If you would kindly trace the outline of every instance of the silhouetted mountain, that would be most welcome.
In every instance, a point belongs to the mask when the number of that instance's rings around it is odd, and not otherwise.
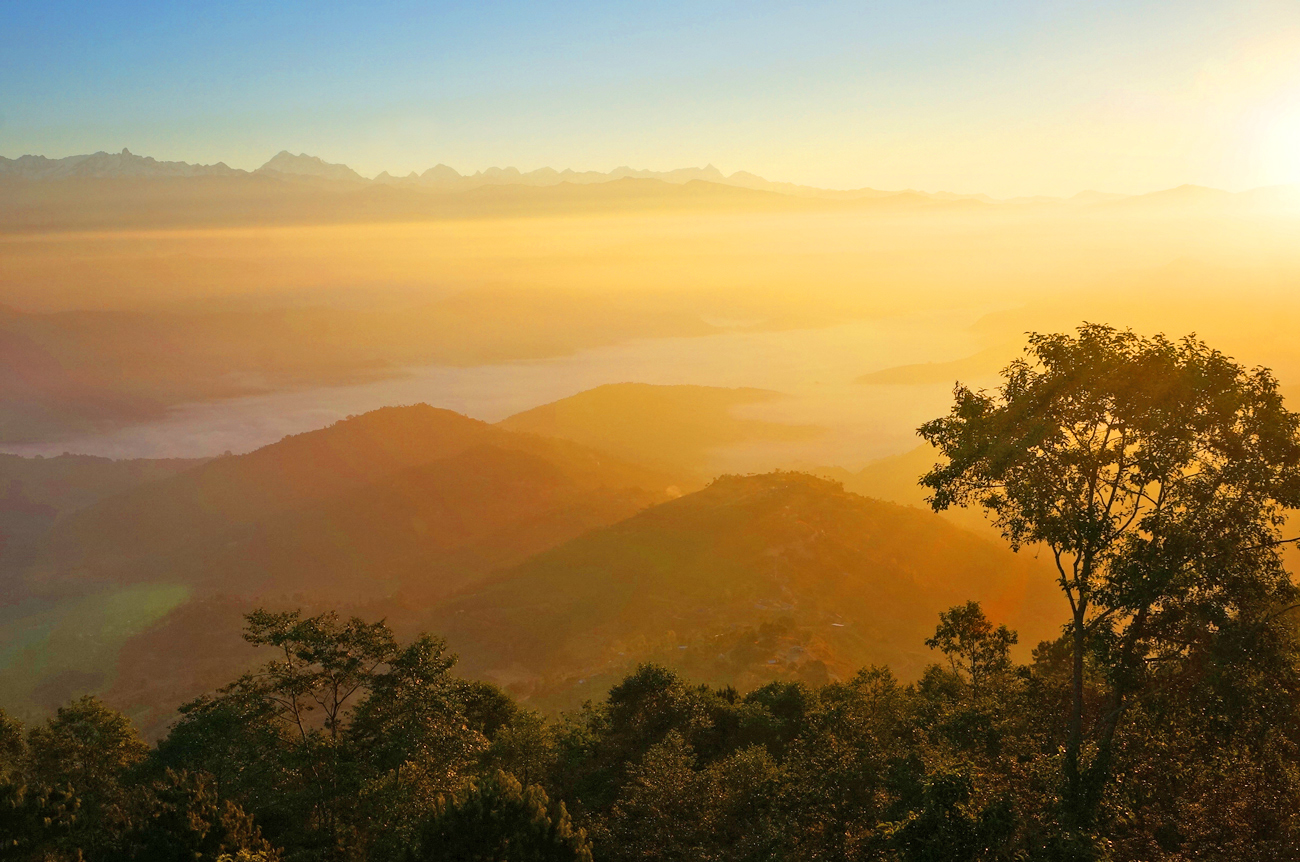
[[[41,572],[42,579],[127,583],[165,581],[249,595],[294,593],[308,577],[311,589],[326,595],[336,586],[323,572],[312,574],[308,551],[299,559],[292,548],[324,541],[322,565],[348,579],[348,590],[383,595],[393,590],[393,574],[372,562],[356,570],[348,560],[365,559],[368,551],[349,548],[356,543],[383,555],[420,555],[416,549],[392,545],[394,524],[403,540],[436,553],[472,541],[486,525],[501,528],[517,503],[510,495],[518,492],[536,505],[518,517],[540,516],[580,490],[637,489],[611,521],[664,496],[672,479],[568,443],[512,433],[448,411],[420,405],[378,410],[314,432],[297,435],[245,455],[217,458],[182,474],[103,501],[68,518],[55,529]],[[491,483],[498,510],[482,501],[483,519],[458,521],[459,528],[436,522],[467,509],[471,483]],[[377,587],[368,579],[377,572],[383,583]],[[422,530],[415,524],[424,517],[432,525]],[[511,464],[520,480],[511,485]]]
[[[171,177],[232,176],[246,173],[228,167],[223,162],[212,165],[199,165],[182,162],[158,161],[150,157],[137,156],[125,148],[119,153],[108,153],[101,151],[93,154],[54,159],[36,155],[25,155],[15,159],[0,158],[0,175],[36,181],[69,179],[74,178]]]
[[[831,482],[801,473],[722,478],[701,490],[550,550],[444,603],[422,620],[431,630],[446,634],[466,670],[499,682],[546,705],[570,705],[603,688],[638,662],[652,660],[682,667],[692,679],[750,687],[774,678],[825,679],[871,663],[886,663],[906,677],[934,659],[923,647],[939,611],[966,599],[982,600],[992,616],[1020,628],[1027,644],[1053,634],[1055,587],[1045,568],[967,533],[928,513],[860,497]]]
[[[286,151],[281,151],[258,169],[259,173],[276,173],[297,176],[314,177],[333,180],[365,182],[366,179],[345,165],[328,163],[317,157],[304,154],[294,155]]]
[[[9,707],[28,716],[86,690],[102,692],[156,733],[177,703],[238,672],[253,656],[238,643],[238,614],[258,603],[387,615],[401,629],[447,632],[469,671],[513,685],[542,705],[566,705],[641,659],[681,665],[696,677],[747,686],[772,678],[825,679],[863,663],[888,661],[906,675],[930,658],[920,645],[938,610],[972,597],[1033,639],[1046,633],[1035,565],[928,514],[860,497],[830,482],[795,473],[724,479],[678,500],[670,477],[573,442],[516,432],[422,405],[379,410],[239,456],[227,456],[100,500],[53,523],[37,562],[26,569],[0,635],[18,645],[0,675],[0,691]],[[46,517],[35,500],[17,500],[15,516]]]
[[[843,484],[846,490],[867,497],[929,511],[930,507],[926,500],[930,491],[919,483],[920,478],[941,460],[935,449],[926,443],[906,452],[876,460],[857,471],[834,467],[823,467],[810,471],[817,475]],[[999,533],[986,518],[982,509],[955,507],[939,513],[939,517],[975,534],[997,543],[1002,543]]]
[[[932,362],[889,367],[866,374],[858,378],[856,382],[866,384],[905,385],[926,385],[938,383],[952,384],[959,380],[965,383],[984,378],[993,377],[1007,364],[1007,356],[1015,356],[1015,348],[1005,345],[997,345],[965,358],[947,362]]]
[[[420,405],[379,410],[242,455],[217,458],[182,473],[110,496],[54,522],[25,569],[5,574],[12,610],[0,620],[0,638],[18,645],[0,669],[0,697],[15,709],[57,702],[70,693],[114,687],[116,701],[136,712],[154,710],[160,717],[205,686],[196,668],[236,674],[243,665],[217,667],[196,653],[248,657],[236,648],[240,629],[217,626],[222,617],[265,601],[342,608],[378,607],[397,614],[405,604],[420,606],[591,529],[617,522],[678,493],[669,477],[574,444],[505,430],[444,410]],[[165,675],[154,650],[127,649],[138,637],[169,653]],[[14,499],[14,521],[47,514]],[[194,653],[175,651],[173,642],[206,643]],[[26,650],[41,661],[25,662]]]
[[[242,225],[366,223],[450,218],[620,211],[631,209],[805,209],[811,206],[846,205],[854,202],[819,201],[695,180],[680,185],[652,179],[626,178],[591,184],[564,183],[542,186],[513,183],[486,183],[445,190],[266,171],[226,176],[158,177],[145,180],[119,177],[74,178],[58,183],[35,182],[0,174],[0,230],[20,231],[66,229]]]
[[[1123,199],[1130,196],[1117,193],[1110,193],[1093,190],[1087,190],[1076,193],[1068,199],[1069,203],[1084,204],[1103,203]]]
[[[1226,191],[1190,184],[1185,184],[1174,188],[1112,200],[1103,200],[1093,205],[1128,210],[1172,208],[1183,209],[1190,207],[1211,207],[1227,205],[1237,196]]]
[[[462,365],[554,356],[630,338],[698,335],[717,331],[688,308],[656,308],[653,298],[623,295],[596,297],[561,291],[469,291],[416,304],[401,303],[360,308],[308,307],[192,312],[95,311],[25,314],[0,310],[0,444],[54,440],[160,418],[169,406],[305,386],[355,383],[403,373],[404,368],[431,364]],[[321,350],[321,333],[329,333],[329,350]]]
[[[562,184],[589,185],[625,179],[652,179],[675,184],[683,184],[696,180],[721,184],[754,187],[740,181],[734,182],[713,165],[708,165],[703,168],[685,168],[668,171],[637,170],[623,165],[609,172],[561,170],[546,167],[524,172],[514,167],[492,167],[467,176],[446,165],[440,164],[420,174],[413,173],[400,178],[390,176],[386,172],[376,177],[374,181],[444,190],[465,190],[487,185],[549,186]]]
[[[119,153],[100,152],[57,159],[28,154],[14,159],[0,157],[0,179],[37,182],[49,180],[220,178],[243,181],[238,188],[254,177],[326,182],[327,186],[397,188],[450,193],[496,186],[546,187],[565,185],[598,185],[631,179],[654,180],[673,185],[701,182],[799,198],[849,202],[888,201],[893,208],[929,203],[1038,205],[1063,203],[1088,206],[1129,206],[1134,209],[1226,208],[1230,210],[1273,209],[1300,205],[1300,192],[1293,186],[1263,188],[1236,193],[1190,185],[1135,196],[1086,191],[1067,199],[1040,196],[997,200],[985,194],[876,189],[868,187],[839,190],[769,180],[744,170],[727,175],[714,166],[655,171],[622,166],[609,171],[579,171],[546,167],[524,172],[515,167],[492,167],[466,175],[444,164],[400,177],[383,172],[369,180],[345,164],[327,162],[316,156],[281,151],[253,172],[229,168],[223,162],[206,166],[137,156],[124,149]],[[226,198],[232,192],[209,187],[207,193]],[[81,194],[94,194],[98,190],[84,189]]]
[[[28,556],[44,539],[58,518],[134,487],[171,476],[202,463],[203,459],[123,460],[67,454],[51,458],[28,458],[0,453],[0,574],[31,562]],[[7,578],[0,585],[0,603],[12,585]]]
[[[902,195],[946,201],[993,201],[986,195],[919,192],[915,190],[885,191],[869,188],[835,190],[769,180],[743,170],[727,175],[713,165],[657,171],[620,166],[609,171],[579,171],[546,167],[524,172],[513,166],[492,167],[467,175],[441,163],[425,171],[397,177],[383,171],[371,181],[344,164],[331,163],[304,153],[296,155],[282,150],[252,174],[324,180],[353,184],[364,183],[439,191],[465,191],[485,186],[510,185],[546,187],[563,184],[586,185],[607,183],[627,179],[651,179],[677,185],[698,181],[800,197],[846,200],[859,200]],[[75,177],[146,177],[249,176],[249,172],[232,169],[221,163],[209,166],[175,162],[158,162],[151,158],[135,156],[125,149],[119,154],[98,153],[53,160],[29,154],[15,159],[0,158],[0,174],[34,181]]]

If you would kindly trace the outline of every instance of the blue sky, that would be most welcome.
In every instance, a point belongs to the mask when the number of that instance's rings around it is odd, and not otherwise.
[[[911,187],[1000,194],[1070,193],[1087,187],[1139,192],[1189,181],[1232,188],[1300,181],[1300,3],[1269,0],[1226,2],[996,2],[624,3],[79,3],[10,1],[0,12],[0,155],[61,155],[124,147],[158,157],[256,167],[281,148],[347,163],[364,173],[420,171],[440,161],[465,171],[503,164],[604,169],[624,164],[660,169],[705,164],[833,187]]]

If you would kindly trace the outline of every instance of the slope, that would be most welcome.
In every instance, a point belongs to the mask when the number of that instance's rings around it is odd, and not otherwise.
[[[929,511],[930,507],[926,500],[930,491],[919,483],[920,478],[943,459],[930,444],[923,444],[911,450],[876,460],[855,472],[839,467],[821,467],[811,470],[814,474],[843,484],[846,490],[864,496]],[[995,543],[1001,543],[1000,533],[977,507],[954,507],[938,514],[944,519],[960,527]]]
[[[254,595],[276,588],[274,576],[251,581],[238,574],[247,550],[262,550],[284,559],[284,572],[306,561],[269,549],[299,546],[288,535],[371,544],[394,523],[457,512],[465,493],[494,494],[501,508],[491,511],[486,502],[476,505],[486,520],[463,518],[458,529],[443,526],[442,548],[454,545],[452,534],[464,537],[485,524],[500,523],[511,507],[506,501],[516,489],[531,503],[519,511],[542,512],[544,501],[604,489],[631,489],[638,506],[664,497],[672,479],[568,443],[509,432],[446,410],[417,405],[377,410],[313,432],[292,436],[246,455],[217,458],[181,474],[102,501],[56,525],[39,568],[42,579],[93,583],[168,580],[206,588],[251,588]],[[390,555],[398,552],[388,540],[381,543]]]
[[[30,556],[44,539],[58,518],[87,507],[104,498],[122,493],[140,485],[168,477],[201,464],[204,459],[118,460],[91,456],[66,454],[51,458],[29,458],[0,453],[0,573],[30,564]],[[0,582],[0,603],[5,600],[12,584],[6,579]]]
[[[612,524],[670,496],[671,478],[568,442],[508,432],[451,412],[419,405],[377,411],[243,455],[218,458],[181,474],[110,497],[55,523],[35,564],[20,574],[11,606],[0,610],[0,702],[29,715],[85,692],[102,692],[152,727],[221,674],[237,673],[249,656],[239,648],[238,613],[260,603],[397,614],[406,603],[418,606],[595,527]]]
[[[745,688],[776,678],[825,679],[870,664],[886,664],[910,677],[933,659],[922,643],[933,632],[939,611],[969,599],[982,600],[991,616],[1021,629],[1023,645],[1054,635],[1059,614],[1050,575],[1032,559],[1018,557],[930,514],[853,495],[835,483],[802,474],[780,473],[720,479],[706,488],[550,550],[438,606],[423,622],[429,629],[446,635],[466,670],[500,682],[546,706],[571,706],[644,659],[677,664],[693,678]]]

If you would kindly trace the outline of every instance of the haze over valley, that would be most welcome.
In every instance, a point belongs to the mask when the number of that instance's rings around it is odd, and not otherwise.
[[[1294,860],[1300,836],[1300,208],[1300,10],[1283,1],[1100,4],[603,3],[241,5],[18,2],[0,36],[0,370],[0,858],[29,862],[784,862],[1158,862]]]
[[[595,657],[634,634],[614,628],[590,656],[529,668],[499,655],[506,645],[424,608],[484,576],[505,577],[530,556],[704,486],[717,476],[798,469],[843,482],[848,489],[909,506],[924,505],[916,479],[931,462],[913,430],[942,408],[955,381],[984,386],[1019,352],[1024,332],[1093,319],[1197,333],[1290,379],[1300,357],[1289,334],[1297,318],[1285,287],[1300,275],[1300,211],[1289,188],[1233,194],[1189,187],[1141,196],[1098,195],[1011,201],[910,192],[823,193],[740,176],[744,191],[714,169],[659,174],[489,171],[463,178],[444,167],[398,182],[284,152],[253,172],[157,161],[125,152],[51,160],[29,157],[3,162],[5,397],[0,425],[11,458],[5,552],[9,657],[0,677],[8,703],[38,711],[87,688],[160,720],[207,681],[184,661],[143,681],[131,664],[206,613],[221,619],[269,598],[326,607],[372,607],[412,625],[432,613],[475,671],[558,705],[581,674],[605,678],[669,647],[662,639],[711,637],[793,616],[796,633],[824,584],[727,612],[690,635],[670,620],[635,635],[644,646],[602,667]],[[485,450],[444,442],[432,425],[418,454],[368,471],[353,491],[332,490],[246,512],[217,499],[279,500],[293,485],[269,491],[257,465],[319,436],[348,464],[413,433],[399,416],[430,415],[483,429]],[[1027,632],[1051,617],[1050,571],[1016,562],[1005,586],[960,586],[1006,608]],[[581,479],[512,436],[524,432],[628,465],[617,478]],[[917,660],[875,652],[862,632],[852,646],[800,646],[829,675],[872,660],[904,668]],[[140,606],[123,628],[74,616],[110,597]],[[810,480],[765,493],[829,494],[817,507],[863,506]],[[198,491],[248,458],[250,488]],[[471,522],[444,523],[468,495],[497,501]],[[139,476],[139,490],[105,494],[96,469]],[[55,646],[72,617],[97,647]],[[950,516],[986,543],[997,538],[977,513]],[[237,627],[203,626],[239,655]],[[922,601],[922,622],[945,606],[931,587]],[[367,511],[398,532],[384,538],[356,514]],[[724,683],[754,671],[699,671]],[[353,441],[347,428],[394,423]],[[135,461],[70,460],[62,452]],[[151,477],[205,461],[159,484]],[[1235,301],[1225,307],[1222,284],[1231,279]],[[180,524],[148,526],[162,513]]]

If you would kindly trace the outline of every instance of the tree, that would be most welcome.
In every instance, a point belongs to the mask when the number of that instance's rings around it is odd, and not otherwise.
[[[647,751],[641,762],[630,769],[629,778],[607,817],[600,846],[603,857],[630,862],[637,860],[710,860],[716,862],[735,860],[772,860],[785,837],[777,827],[775,817],[784,775],[765,747],[752,745],[697,769],[696,754],[677,731],[669,731],[664,740]]]
[[[126,770],[144,761],[148,748],[128,718],[92,696],[85,696],[60,709],[45,724],[33,727],[27,736],[28,780],[46,787],[72,786],[81,794],[99,797],[115,793]]]
[[[510,701],[489,685],[456,679],[450,672],[455,662],[440,639],[424,636],[402,646],[383,622],[344,621],[333,613],[304,618],[300,612],[272,613],[260,610],[247,615],[246,639],[255,645],[272,647],[277,654],[258,671],[181,708],[182,717],[158,750],[159,767],[209,773],[220,796],[234,800],[253,815],[274,844],[314,858],[390,857],[410,839],[439,797],[460,788],[488,742],[478,728],[494,728],[502,722]]]
[[[496,730],[503,695],[493,687],[456,678],[450,673],[455,661],[442,640],[423,635],[392,657],[386,672],[374,675],[367,695],[354,712],[344,740],[359,772],[357,796],[349,800],[369,837],[372,858],[398,858],[438,799],[463,787],[489,740],[479,729]]]
[[[574,828],[562,802],[552,806],[544,790],[537,786],[524,787],[511,775],[499,771],[494,775],[474,783],[464,791],[444,801],[422,830],[417,850],[409,854],[412,860],[446,862],[591,862],[591,848],[584,831]]]
[[[310,713],[319,708],[322,714],[320,724],[331,741],[337,740],[354,697],[368,688],[378,668],[393,659],[397,653],[397,644],[391,632],[383,622],[367,623],[357,618],[342,622],[334,612],[303,619],[300,612],[271,613],[260,609],[246,615],[245,641],[257,646],[272,646],[284,656],[267,663],[253,684],[280,708],[280,717],[305,739],[314,726]]]
[[[971,777],[962,770],[925,775],[920,784],[916,807],[901,821],[887,825],[885,831],[902,862],[960,862],[1016,858],[1006,850],[1016,826],[1013,814],[1003,799],[981,810],[974,810],[971,800],[973,785]]]
[[[214,781],[207,775],[167,770],[162,777],[136,795],[129,826],[113,848],[101,857],[106,862],[192,862],[197,859],[212,862],[223,856],[241,854],[269,862],[280,859],[278,852],[265,841],[250,816],[231,800],[220,800],[216,793]]]
[[[31,795],[43,805],[76,809],[67,838],[70,845],[89,853],[108,844],[112,836],[121,829],[127,817],[129,774],[145,760],[148,749],[129,719],[92,696],[85,696],[60,709],[45,724],[35,726],[29,731],[26,748],[26,781]]]
[[[1011,669],[1010,647],[1018,642],[1018,635],[1002,624],[995,629],[987,618],[978,602],[969,601],[964,605],[959,605],[940,613],[940,623],[934,636],[925,641],[926,646],[939,650],[948,656],[954,672],[965,675],[977,691],[986,678]]]
[[[827,684],[817,691],[807,711],[802,734],[790,744],[783,765],[790,775],[787,805],[795,821],[786,841],[792,846],[787,857],[818,862],[833,860],[880,858],[881,823],[891,802],[890,779],[896,762],[907,755],[911,732],[908,711],[909,692],[887,669],[875,668],[860,671],[847,682]]]
[[[78,834],[80,802],[67,787],[43,789],[23,784],[0,784],[0,858],[17,862],[53,862],[79,858]]]
[[[356,705],[370,693],[385,666],[397,657],[400,647],[384,622],[368,623],[357,618],[343,620],[332,612],[304,618],[300,611],[274,613],[259,609],[247,615],[244,639],[253,645],[271,647],[277,654],[256,673],[247,674],[218,693],[182,707],[187,716],[177,725],[178,737],[200,743],[187,752],[193,757],[173,760],[169,765],[214,772],[224,784],[232,776],[264,779],[243,784],[251,795],[239,797],[279,840],[281,835],[314,847],[324,858],[339,855],[356,840],[351,818],[359,783],[345,733]],[[176,748],[162,747],[167,754],[181,754]]]
[[[1070,609],[1071,703],[1064,766],[1063,809],[1072,830],[1089,828],[1109,777],[1117,729],[1132,697],[1160,666],[1182,662],[1227,631],[1258,632],[1275,625],[1296,594],[1280,560],[1284,510],[1300,505],[1300,417],[1284,408],[1276,380],[1267,369],[1246,369],[1191,336],[1178,342],[1087,324],[1075,334],[1032,334],[1024,357],[1007,366],[997,392],[977,392],[958,384],[950,414],[923,425],[919,433],[947,459],[921,478],[935,510],[974,503],[987,509],[1013,548],[1044,544],[1053,556]],[[1096,726],[1084,728],[1084,666],[1091,656],[1103,668],[1108,693]]]
[[[0,708],[0,787],[19,785],[22,780],[22,764],[25,754],[24,730],[21,722],[10,717],[4,710]]]

